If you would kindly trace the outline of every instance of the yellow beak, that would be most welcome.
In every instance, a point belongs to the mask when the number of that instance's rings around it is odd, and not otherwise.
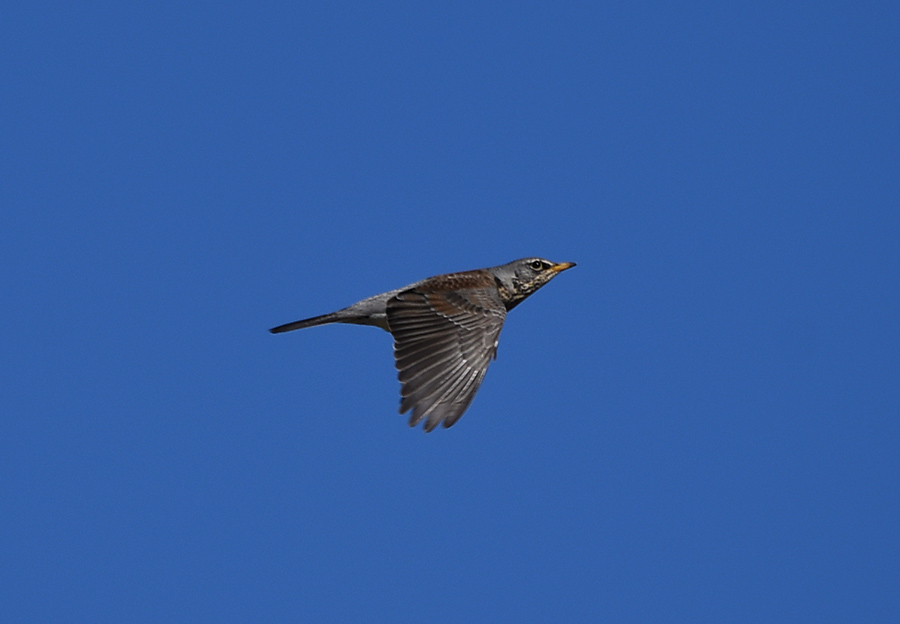
[[[555,273],[558,273],[565,270],[576,266],[576,263],[572,262],[565,262],[556,264],[549,269]]]

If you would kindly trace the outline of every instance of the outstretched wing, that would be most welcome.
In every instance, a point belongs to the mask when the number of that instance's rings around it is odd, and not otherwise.
[[[496,357],[497,343],[506,313],[493,276],[486,271],[480,270],[431,278],[397,294],[387,303],[387,318],[390,331],[394,338],[394,352],[401,388],[400,414],[411,410],[410,427],[425,419],[425,430],[430,431],[441,421],[446,428],[453,425],[465,411],[482,381],[492,358]]]

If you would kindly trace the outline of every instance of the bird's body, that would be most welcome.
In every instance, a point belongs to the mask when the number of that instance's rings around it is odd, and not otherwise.
[[[499,336],[507,312],[562,271],[571,267],[575,263],[554,263],[538,258],[527,258],[496,267],[435,276],[398,289],[370,297],[335,312],[275,327],[270,332],[277,333],[337,322],[378,326],[394,336],[394,351],[399,380],[402,384],[400,414],[412,410],[410,425],[414,426],[424,419],[426,431],[431,431],[439,422],[449,428],[464,413],[484,377],[491,359],[495,358]]]

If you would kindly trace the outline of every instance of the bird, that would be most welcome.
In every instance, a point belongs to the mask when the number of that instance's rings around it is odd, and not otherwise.
[[[275,334],[332,323],[349,323],[379,327],[391,333],[394,341],[393,351],[401,389],[400,415],[410,412],[409,425],[414,427],[424,420],[423,431],[430,432],[440,423],[446,428],[456,423],[469,406],[487,371],[490,362],[496,358],[499,336],[507,313],[563,271],[576,266],[573,262],[555,263],[542,258],[524,258],[496,267],[444,274],[428,278],[401,288],[369,297],[338,311],[277,326],[268,331]]]

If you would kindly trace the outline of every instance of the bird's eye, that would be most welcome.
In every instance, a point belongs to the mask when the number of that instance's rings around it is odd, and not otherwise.
[[[539,271],[545,268],[543,262],[539,260],[533,260],[530,264],[530,268],[531,268],[536,271]]]

